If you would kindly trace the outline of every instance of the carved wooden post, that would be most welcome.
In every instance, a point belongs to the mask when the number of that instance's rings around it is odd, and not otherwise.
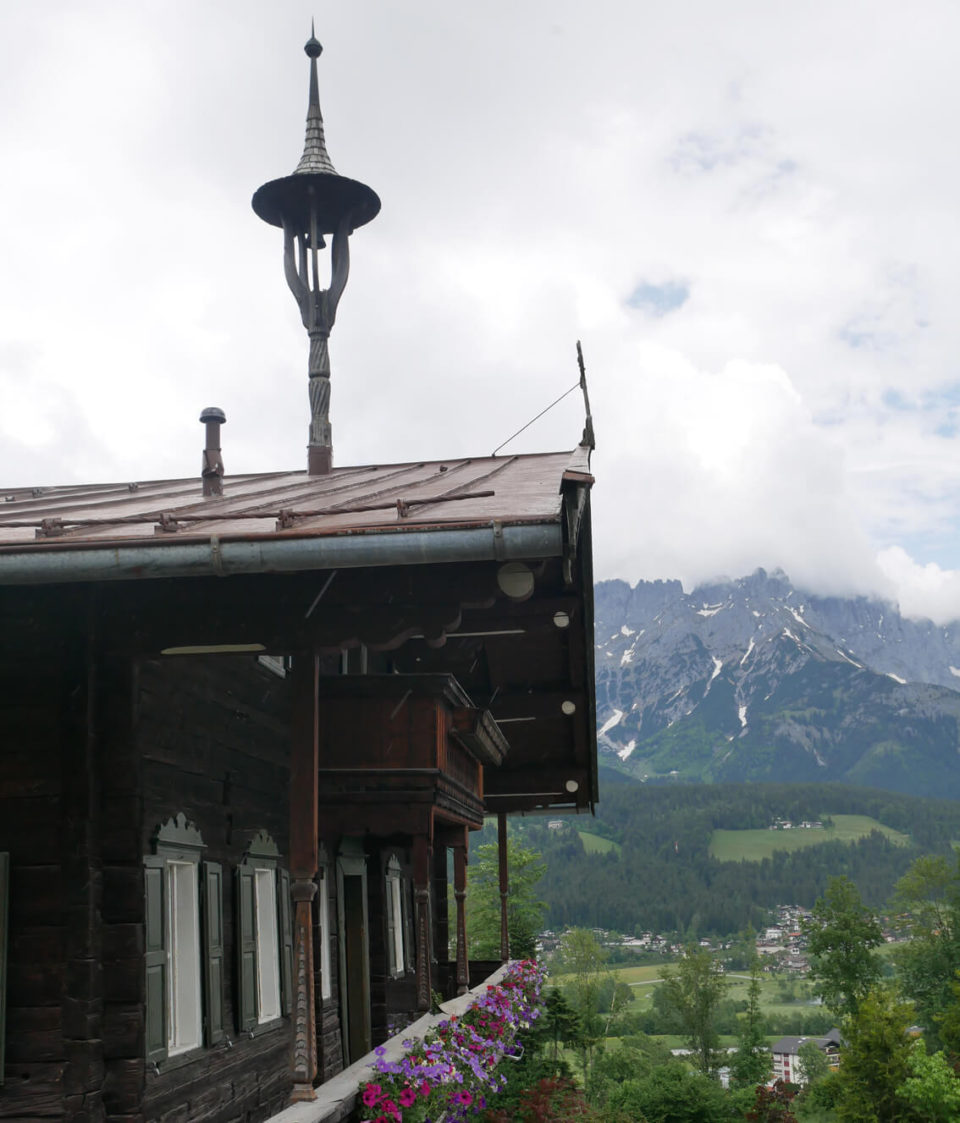
[[[413,838],[413,863],[416,912],[416,943],[417,957],[416,968],[418,1009],[425,1012],[430,1009],[432,988],[430,922],[430,887],[431,849],[426,835],[418,835]]]
[[[507,848],[507,833],[506,814],[502,812],[498,814],[498,844],[501,927],[500,950],[502,962],[506,962],[510,959],[508,918],[508,896],[509,890]]]
[[[467,850],[466,828],[462,843],[454,845],[454,887],[456,906],[456,977],[458,994],[464,994],[469,988],[469,968],[467,951],[465,917]]]
[[[290,789],[290,836],[291,892],[295,906],[294,923],[294,995],[293,1008],[294,1040],[293,1049],[294,1101],[313,1100],[313,1083],[317,1073],[317,1037],[313,957],[312,901],[317,889],[318,855],[318,712],[317,699],[319,664],[313,653],[294,656],[292,678],[294,697],[292,731]]]

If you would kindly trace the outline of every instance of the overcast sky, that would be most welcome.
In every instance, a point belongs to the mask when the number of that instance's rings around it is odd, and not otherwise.
[[[259,184],[293,171],[302,149],[309,66],[301,50],[314,13],[321,42],[320,89],[330,155],[339,173],[368,182],[383,198],[382,215],[353,236],[351,275],[331,341],[335,462],[341,465],[487,453],[576,381],[575,340],[583,340],[597,435],[594,539],[598,577],[703,579],[778,567],[814,591],[880,593],[935,619],[960,618],[960,147],[956,142],[960,8],[954,0],[807,0],[675,0],[670,5],[568,0],[347,0],[319,5],[300,0],[50,0],[0,8],[0,483],[12,486],[191,476],[199,471],[203,406],[225,409],[224,456],[228,472],[301,468],[307,432],[306,337],[281,271],[281,233],[256,219],[248,201]],[[573,448],[582,432],[582,399],[575,393],[504,451]]]

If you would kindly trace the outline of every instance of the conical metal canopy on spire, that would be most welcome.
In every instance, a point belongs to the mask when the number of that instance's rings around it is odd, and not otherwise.
[[[311,228],[311,211],[315,215],[317,234],[333,234],[345,218],[349,218],[350,229],[355,229],[371,221],[379,212],[381,205],[378,195],[367,185],[338,174],[327,152],[322,115],[320,110],[317,63],[322,47],[311,28],[311,36],[303,48],[310,59],[310,88],[305,140],[303,154],[293,174],[264,184],[255,193],[252,200],[253,209],[260,218],[272,225],[282,227],[285,220],[299,233],[308,234]]]

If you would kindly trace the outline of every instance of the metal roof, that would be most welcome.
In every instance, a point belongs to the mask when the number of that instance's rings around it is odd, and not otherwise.
[[[178,541],[200,538],[292,537],[326,535],[363,530],[486,525],[493,521],[521,524],[559,521],[562,503],[559,489],[564,477],[591,482],[585,448],[574,452],[465,459],[335,469],[326,476],[309,476],[304,472],[274,473],[225,477],[223,497],[202,498],[200,479],[4,490],[0,507],[0,550],[106,544],[148,539]]]

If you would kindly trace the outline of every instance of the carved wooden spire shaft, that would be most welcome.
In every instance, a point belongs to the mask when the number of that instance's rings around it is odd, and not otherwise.
[[[310,92],[303,154],[293,174],[264,184],[253,196],[253,209],[265,221],[284,230],[284,270],[287,283],[297,301],[310,342],[308,366],[310,417],[308,448],[308,470],[311,475],[328,473],[333,465],[330,417],[330,368],[328,342],[349,271],[349,236],[379,213],[380,199],[367,185],[337,174],[326,149],[323,119],[320,111],[317,60],[323,50],[312,30],[304,49],[310,60]],[[332,235],[330,280],[328,288],[321,287],[319,252],[326,248],[325,235]]]

